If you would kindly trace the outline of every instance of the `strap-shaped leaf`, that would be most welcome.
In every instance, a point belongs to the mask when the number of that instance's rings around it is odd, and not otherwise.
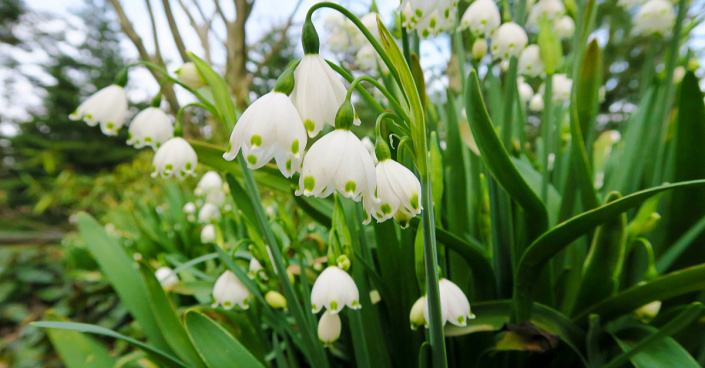
[[[689,354],[687,350],[671,337],[668,336],[652,343],[646,348],[633,355],[630,359],[631,363],[637,368],[654,368],[667,367],[690,368],[701,368],[700,364]],[[624,339],[615,336],[615,339],[622,350],[626,353],[633,346],[633,342],[628,342]],[[640,332],[644,331],[652,333],[658,332],[658,329],[647,326],[641,326],[636,332]]]
[[[536,283],[543,268],[548,261],[572,242],[598,226],[620,214],[638,205],[645,200],[654,195],[661,192],[678,188],[684,188],[705,185],[705,179],[661,186],[632,194],[590,211],[585,212],[553,228],[534,241],[527,249],[520,260],[515,274],[514,295],[517,318],[521,320],[529,318],[531,303]]]
[[[102,327],[88,324],[71,322],[52,322],[40,321],[38,322],[34,322],[30,325],[41,328],[49,328],[83,332],[84,333],[89,333],[112,337],[122,340],[155,356],[161,358],[168,367],[175,367],[192,368],[181,361],[169,353],[139,341]]]
[[[47,333],[52,344],[61,357],[64,364],[69,368],[111,367],[115,365],[116,360],[110,355],[108,351],[103,345],[92,338],[76,331],[63,330],[59,329],[50,329]],[[51,321],[65,321],[65,318],[50,310],[45,314],[44,318]]]
[[[210,368],[230,367],[255,368],[264,368],[263,364],[259,361],[238,341],[228,332],[209,318],[201,313],[191,310],[186,313],[185,318],[186,329],[191,340],[206,364]]]
[[[542,201],[523,178],[510,158],[508,153],[495,132],[493,125],[485,106],[476,72],[473,69],[466,83],[466,108],[468,113],[470,126],[482,158],[492,174],[500,185],[507,191],[512,198],[519,203],[526,213],[529,222],[530,240],[534,239],[548,229],[548,213]]]
[[[88,248],[125,306],[133,317],[140,325],[147,336],[149,342],[157,348],[171,353],[171,351],[161,331],[149,304],[147,288],[143,280],[135,270],[135,263],[125,252],[119,244],[107,234],[101,225],[92,217],[85,213],[81,213],[77,216],[79,230]]]
[[[172,304],[160,283],[155,276],[153,271],[143,263],[139,263],[139,270],[145,282],[148,292],[148,298],[157,322],[165,337],[167,342],[178,356],[193,367],[206,367],[191,342]]]
[[[214,100],[215,106],[220,116],[218,118],[222,120],[225,123],[229,130],[232,130],[236,122],[236,110],[231,98],[227,85],[223,78],[218,74],[204,61],[191,52],[187,52],[192,61],[211,89]]]

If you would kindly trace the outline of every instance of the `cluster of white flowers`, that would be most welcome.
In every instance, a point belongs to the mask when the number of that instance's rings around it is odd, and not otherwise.
[[[640,7],[635,17],[633,32],[637,35],[665,35],[671,32],[675,24],[676,16],[673,4],[667,0],[650,0]]]
[[[398,8],[401,12],[402,25],[409,29],[415,29],[420,37],[426,38],[432,35],[434,36],[442,32],[449,30],[454,26],[457,10],[457,0],[404,0]]]

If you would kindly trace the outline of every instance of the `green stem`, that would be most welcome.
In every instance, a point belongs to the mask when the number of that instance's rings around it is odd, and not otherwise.
[[[424,245],[424,264],[426,280],[427,298],[429,313],[429,338],[432,349],[432,359],[434,368],[443,368],[447,367],[447,360],[445,346],[443,322],[441,316],[441,310],[438,271],[438,262],[433,209],[431,178],[430,169],[421,177],[422,191],[422,200],[424,209],[422,213]]]
[[[379,113],[385,112],[385,110],[374,98],[370,93],[365,90],[362,86],[358,84],[356,88],[365,100],[373,109]],[[328,65],[333,69],[350,83],[352,83],[355,78],[343,68],[327,60]]]
[[[395,125],[399,126],[402,128],[407,128],[403,125],[404,123],[401,117],[393,113],[389,112],[384,112],[377,117],[375,125],[375,130],[377,137],[383,138],[381,131],[381,125],[385,119],[389,119],[393,121]],[[410,132],[409,134],[406,136],[410,136]],[[400,129],[403,130],[405,129]],[[399,137],[402,138],[404,137]]]
[[[348,89],[346,97],[347,100],[350,100],[353,90],[363,81],[368,82],[378,89],[389,101],[397,112],[401,115],[404,120],[405,124],[404,125],[408,127],[408,123],[410,120],[408,116],[397,100],[383,85],[373,78],[369,76],[361,76],[354,79],[351,83]]]
[[[238,161],[240,165],[246,188],[250,198],[260,229],[263,234],[265,242],[270,245],[272,260],[282,283],[282,288],[285,296],[288,302],[289,309],[299,325],[301,330],[302,338],[312,351],[313,366],[320,367],[326,367],[329,365],[325,351],[315,335],[315,326],[311,326],[302,309],[300,301],[292,283],[289,278],[282,254],[277,241],[273,233],[262,205],[262,199],[252,173],[248,168],[243,155],[238,155]]]
[[[503,100],[504,106],[502,131],[501,133],[503,142],[508,151],[511,153],[513,119],[514,115],[513,112],[515,93],[517,89],[517,66],[518,62],[516,57],[511,57],[510,64],[505,80],[505,92]]]
[[[397,70],[382,47],[377,40],[355,15],[343,6],[330,2],[321,2],[312,6],[307,13],[306,20],[310,22],[313,12],[320,8],[324,8],[326,7],[338,11],[349,19],[363,34],[372,45],[380,56],[400,87],[402,85]]]
[[[550,131],[553,114],[552,91],[552,75],[547,75],[545,80],[544,93],[544,108],[542,118],[542,136],[543,148],[542,161],[543,171],[541,191],[541,198],[546,206],[548,206],[548,188],[550,176],[549,167],[549,157],[551,149],[551,136]]]

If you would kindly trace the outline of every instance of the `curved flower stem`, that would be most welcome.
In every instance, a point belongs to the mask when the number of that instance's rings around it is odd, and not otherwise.
[[[379,90],[390,102],[397,111],[402,117],[404,122],[404,126],[408,127],[409,117],[403,109],[397,100],[383,85],[373,78],[369,76],[361,76],[354,79],[351,83],[348,89],[346,97],[347,100],[350,100],[353,90],[363,81],[367,81]]]
[[[380,114],[386,111],[374,98],[371,94],[365,90],[359,83],[356,87],[358,91],[369,105]],[[344,69],[332,62],[326,61],[329,65],[335,71],[339,74],[350,83],[354,82],[354,77]]]
[[[393,113],[389,112],[384,112],[377,117],[375,125],[375,132],[378,137],[382,137],[381,130],[381,126],[384,119],[388,119],[392,120],[393,124],[398,127],[398,129],[405,133],[401,138],[410,136],[410,133],[407,128],[403,125],[404,123],[403,119],[397,115]]]
[[[150,62],[144,61],[138,62],[126,65],[118,74],[132,67],[139,66],[144,66],[158,72],[164,76],[167,81],[177,84],[187,90],[203,102],[204,105],[210,106],[209,111],[214,111],[215,107],[205,98],[199,93],[195,90],[189,87],[177,79],[172,77],[166,70],[157,65]]]
[[[412,158],[412,161],[416,162],[415,152],[413,146],[408,148],[409,144],[413,144],[413,140],[409,137],[406,137],[402,138],[400,143],[397,148],[397,161],[401,160],[401,156],[403,155],[403,149],[406,149],[406,152],[408,152]]]
[[[374,36],[362,23],[356,16],[343,6],[330,2],[321,2],[312,6],[307,13],[306,20],[310,22],[313,12],[318,9],[326,7],[337,11],[347,17],[359,29],[372,45],[380,56],[390,71],[399,86],[401,86],[401,82],[397,70],[387,54]]]
[[[218,116],[216,110],[212,109],[204,104],[197,102],[193,102],[181,107],[177,112],[174,132],[174,136],[180,137],[182,134],[182,126],[181,119],[182,115],[186,109],[186,108],[194,106],[202,107],[210,112],[215,116]]]

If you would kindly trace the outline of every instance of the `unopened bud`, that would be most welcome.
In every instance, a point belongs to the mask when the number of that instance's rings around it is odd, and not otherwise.
[[[200,88],[206,85],[206,83],[198,70],[196,66],[193,62],[187,62],[182,65],[175,73],[177,76],[179,81],[190,88],[195,90]]]
[[[417,300],[414,304],[411,309],[410,315],[410,319],[411,329],[415,330],[419,327],[426,324],[426,320],[423,312],[426,296],[423,296]]]
[[[478,60],[482,58],[486,55],[488,47],[487,41],[483,38],[477,38],[473,44],[472,50],[472,54],[473,58],[474,59]]]
[[[266,293],[265,298],[266,302],[273,308],[287,310],[287,302],[284,296],[280,293],[276,291],[271,290]]]

